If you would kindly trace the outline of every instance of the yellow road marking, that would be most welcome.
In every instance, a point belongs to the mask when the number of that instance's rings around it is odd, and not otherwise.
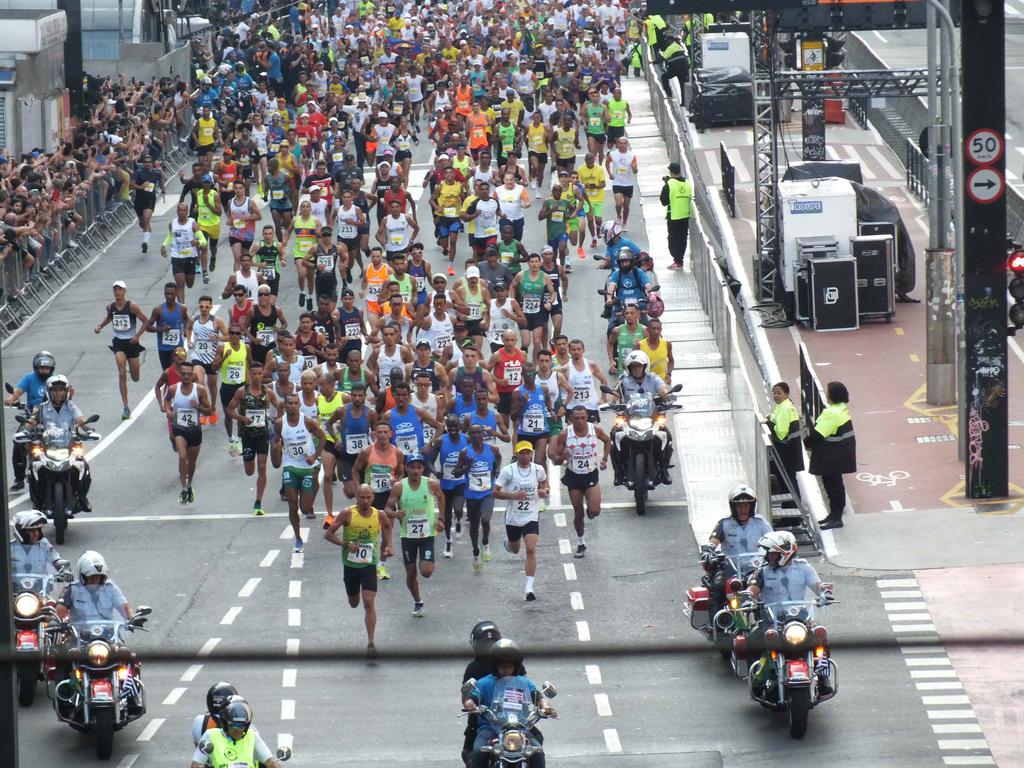
[[[901,327],[894,327],[895,334],[900,336],[904,335],[904,329]]]
[[[909,358],[912,362],[917,363],[921,360],[920,359],[918,355],[913,353],[909,353]]]

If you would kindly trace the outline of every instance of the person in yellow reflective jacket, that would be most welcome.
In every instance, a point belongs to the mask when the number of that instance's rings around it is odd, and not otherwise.
[[[790,399],[790,386],[781,380],[772,387],[771,393],[775,406],[767,422],[770,429],[772,443],[778,453],[783,469],[789,478],[794,491],[799,492],[796,479],[796,473],[805,469],[800,440],[801,436],[800,418],[796,408]]]
[[[848,409],[849,394],[845,385],[839,382],[828,382],[826,393],[829,405],[822,410],[805,440],[805,444],[811,452],[809,472],[821,476],[829,505],[829,515],[819,523],[822,530],[844,527],[842,519],[846,498],[843,475],[856,472],[856,443],[852,421]]]

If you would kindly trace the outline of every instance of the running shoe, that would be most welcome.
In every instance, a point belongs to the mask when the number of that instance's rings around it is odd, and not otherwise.
[[[203,276],[202,281],[204,285],[208,285],[210,282],[209,277],[208,275],[204,273]]]
[[[585,259],[586,257],[584,246],[580,244],[577,249],[577,253],[580,259]]]
[[[412,613],[413,616],[418,618],[423,617],[424,613],[424,604],[421,600],[421,602],[414,602],[414,607]]]
[[[253,507],[253,516],[264,516],[265,513],[262,505],[261,501],[255,501]]]
[[[377,569],[377,574],[379,579],[384,580],[389,580],[390,578],[387,568],[384,564],[378,564]]]
[[[483,569],[483,564],[479,556],[473,556],[473,570],[476,572],[481,572]]]
[[[301,310],[305,307],[306,297],[304,293],[299,293],[298,303]]]
[[[443,552],[443,558],[452,558],[452,543],[449,539],[445,544]]]
[[[567,262],[566,262],[564,266],[566,274],[571,274],[573,271],[573,267],[571,263]],[[585,254],[584,256],[581,256],[581,258],[585,258]]]
[[[367,644],[366,651],[366,655],[368,659],[376,659],[378,656],[378,652],[375,644],[371,642]]]
[[[531,180],[530,185],[530,189],[532,190],[536,190],[538,189],[538,185],[536,180]]]
[[[506,552],[511,553],[509,554],[514,554],[509,540],[505,539],[504,541],[503,539],[503,546]]]
[[[462,534],[462,524],[461,520],[457,520],[455,524],[455,540],[457,541],[461,540]]]
[[[127,420],[131,418],[131,411],[128,406],[124,406],[122,413],[122,420]]]
[[[312,296],[306,298],[306,311],[311,312],[313,309],[313,300]]]
[[[592,238],[591,247],[593,249],[597,248],[598,244],[598,242],[596,238]]]
[[[182,489],[179,496],[178,503],[183,505],[188,503],[188,493],[186,489]]]
[[[195,500],[195,496],[193,488],[190,485],[187,490],[187,499],[188,503],[193,503]]]
[[[668,265],[667,269],[673,271],[682,270],[686,267],[682,264],[674,262],[672,264]]]
[[[455,272],[454,268],[452,264],[449,264],[447,270],[448,275],[450,276],[454,276]]]
[[[296,537],[295,541],[294,552],[297,553],[303,553],[303,542],[300,537]]]
[[[526,592],[524,597],[525,601],[536,601],[536,594],[531,590]]]
[[[141,246],[141,252],[145,254],[146,253],[148,252],[148,244],[144,242]]]
[[[483,551],[482,558],[484,562],[490,562],[493,558],[490,548],[489,544],[485,544],[483,547]]]
[[[199,417],[200,425],[201,426],[205,426],[207,423],[207,416],[202,414],[200,414],[200,419]]]
[[[585,544],[579,544],[576,549],[574,554],[574,558],[579,559],[584,558],[587,548]]]
[[[217,425],[219,420],[216,411],[215,411],[208,415],[207,419],[207,423],[211,425]]]

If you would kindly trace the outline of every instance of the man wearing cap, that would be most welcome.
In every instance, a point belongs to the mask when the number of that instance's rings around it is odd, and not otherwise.
[[[515,443],[516,459],[502,469],[494,485],[493,495],[495,499],[509,502],[506,508],[506,537],[504,544],[505,550],[515,555],[520,552],[521,543],[525,543],[526,554],[524,600],[535,601],[534,582],[537,566],[536,554],[539,537],[539,517],[542,501],[549,496],[548,479],[544,467],[534,462],[533,446],[526,440]]]
[[[428,579],[434,573],[435,550],[435,535],[445,530],[437,512],[444,509],[445,499],[437,480],[424,478],[426,463],[422,453],[415,451],[406,455],[405,460],[406,477],[394,484],[384,510],[390,519],[399,521],[401,547],[406,573],[406,584],[414,600],[413,617],[423,617],[424,603],[420,590],[418,576]]]
[[[123,406],[122,419],[130,418],[131,413],[128,403],[128,393],[127,376],[129,371],[133,382],[138,382],[140,377],[140,364],[139,355],[145,349],[139,343],[140,336],[146,329],[149,319],[138,305],[127,299],[127,287],[125,281],[117,280],[112,285],[114,301],[107,305],[105,318],[94,328],[94,333],[99,334],[108,323],[112,324],[113,338],[110,348],[114,353],[118,372],[119,388]]]
[[[680,164],[673,162],[668,167],[670,176],[663,177],[664,184],[660,193],[660,203],[666,207],[666,215],[668,234],[668,246],[673,262],[668,268],[672,270],[684,269],[684,260],[688,239],[689,221],[693,191],[691,182],[683,177]]]

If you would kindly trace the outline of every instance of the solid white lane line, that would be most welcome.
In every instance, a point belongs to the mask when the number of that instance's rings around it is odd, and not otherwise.
[[[931,621],[930,613],[927,612],[923,613],[892,613],[888,614],[889,622],[899,622],[914,621],[918,622],[925,621]]]
[[[129,754],[124,756],[118,764],[116,768],[132,768],[140,756],[137,754]]]
[[[566,527],[566,515],[561,512],[554,512],[552,516],[553,521],[557,527]]]
[[[286,640],[286,655],[293,656],[297,656],[299,653],[300,644],[300,640],[295,638]]]
[[[910,667],[937,666],[952,666],[951,660],[947,657],[943,656],[944,657],[921,658],[908,658],[904,660],[906,665]]]
[[[975,765],[980,765],[993,766],[997,764],[991,756],[945,756],[943,759],[944,765],[956,766]]]
[[[884,44],[889,43],[886,37],[876,30],[872,30],[872,32],[876,38],[877,38]]]
[[[916,669],[910,671],[911,679],[947,679],[952,678],[954,679],[958,677],[957,671],[951,669]]]
[[[966,705],[970,705],[969,697],[965,695],[930,695],[926,696],[922,696],[922,701],[925,706],[957,705],[961,706]]]
[[[297,669],[284,669],[282,672],[282,688],[292,688],[296,687],[297,677]]]
[[[882,600],[910,598],[922,598],[922,594],[920,590],[912,589],[900,590],[895,591],[881,592]]]
[[[612,728],[610,729],[604,729],[603,732],[607,750],[611,753],[622,753],[622,746],[616,729]]]
[[[572,553],[572,549],[571,542],[567,539],[559,539],[559,546],[560,554],[567,555]]]
[[[302,582],[299,580],[293,580],[289,582],[288,598],[296,599],[301,597]]]
[[[577,575],[574,563],[564,563],[563,567],[566,580],[573,581],[577,579]]]
[[[927,715],[929,719],[976,719],[973,709],[940,710],[927,710]]]
[[[169,692],[162,702],[162,706],[172,706],[176,704],[187,691],[187,688],[183,687],[176,687]]]
[[[959,750],[988,749],[988,745],[986,739],[949,739],[945,740],[941,739],[937,741],[940,750]]]
[[[906,602],[884,603],[883,608],[886,612],[904,611],[923,610],[927,610],[927,605],[922,601],[917,601],[913,602]]]
[[[576,623],[578,635],[578,639],[582,642],[587,642],[591,640],[591,637],[588,623],[585,621],[577,621]]]
[[[916,632],[920,633],[925,632],[935,632],[935,625],[928,623],[930,624],[896,624],[892,625],[892,630],[895,632]]]
[[[221,641],[221,637],[211,637],[201,647],[197,654],[199,657],[208,656]]]
[[[137,738],[137,741],[142,742],[150,741],[156,734],[165,721],[165,718],[155,718],[149,722]]]
[[[196,664],[188,667],[183,675],[181,676],[180,681],[185,682],[193,682],[204,666],[200,664]]]
[[[301,609],[291,608],[288,611],[288,625],[294,627],[301,626]]]
[[[932,725],[933,732],[937,734],[983,733],[980,724],[976,723],[939,723]]]
[[[600,685],[602,682],[602,677],[600,669],[598,665],[586,665],[585,669],[588,680],[591,685]]]
[[[261,581],[260,577],[255,577],[249,579],[237,595],[240,597],[251,597]]]
[[[304,564],[304,553],[296,553],[292,552],[290,566],[293,569],[301,569]]]
[[[295,719],[295,712],[296,704],[295,700],[283,699],[281,702],[281,709],[280,718],[282,721],[293,720]]]
[[[915,684],[917,691],[940,690],[963,690],[963,686],[962,683],[954,681],[944,682],[921,682]]]
[[[232,625],[237,617],[243,610],[243,606],[232,606],[225,614],[219,623],[222,625]]]
[[[570,603],[573,610],[580,611],[584,610],[584,604],[581,592],[570,592]]]
[[[604,693],[598,693],[594,695],[595,704],[600,717],[608,717],[612,716],[612,711],[608,695]]]
[[[280,550],[276,549],[271,549],[273,550],[269,550],[258,566],[266,568],[271,566],[277,557],[280,553]]]

